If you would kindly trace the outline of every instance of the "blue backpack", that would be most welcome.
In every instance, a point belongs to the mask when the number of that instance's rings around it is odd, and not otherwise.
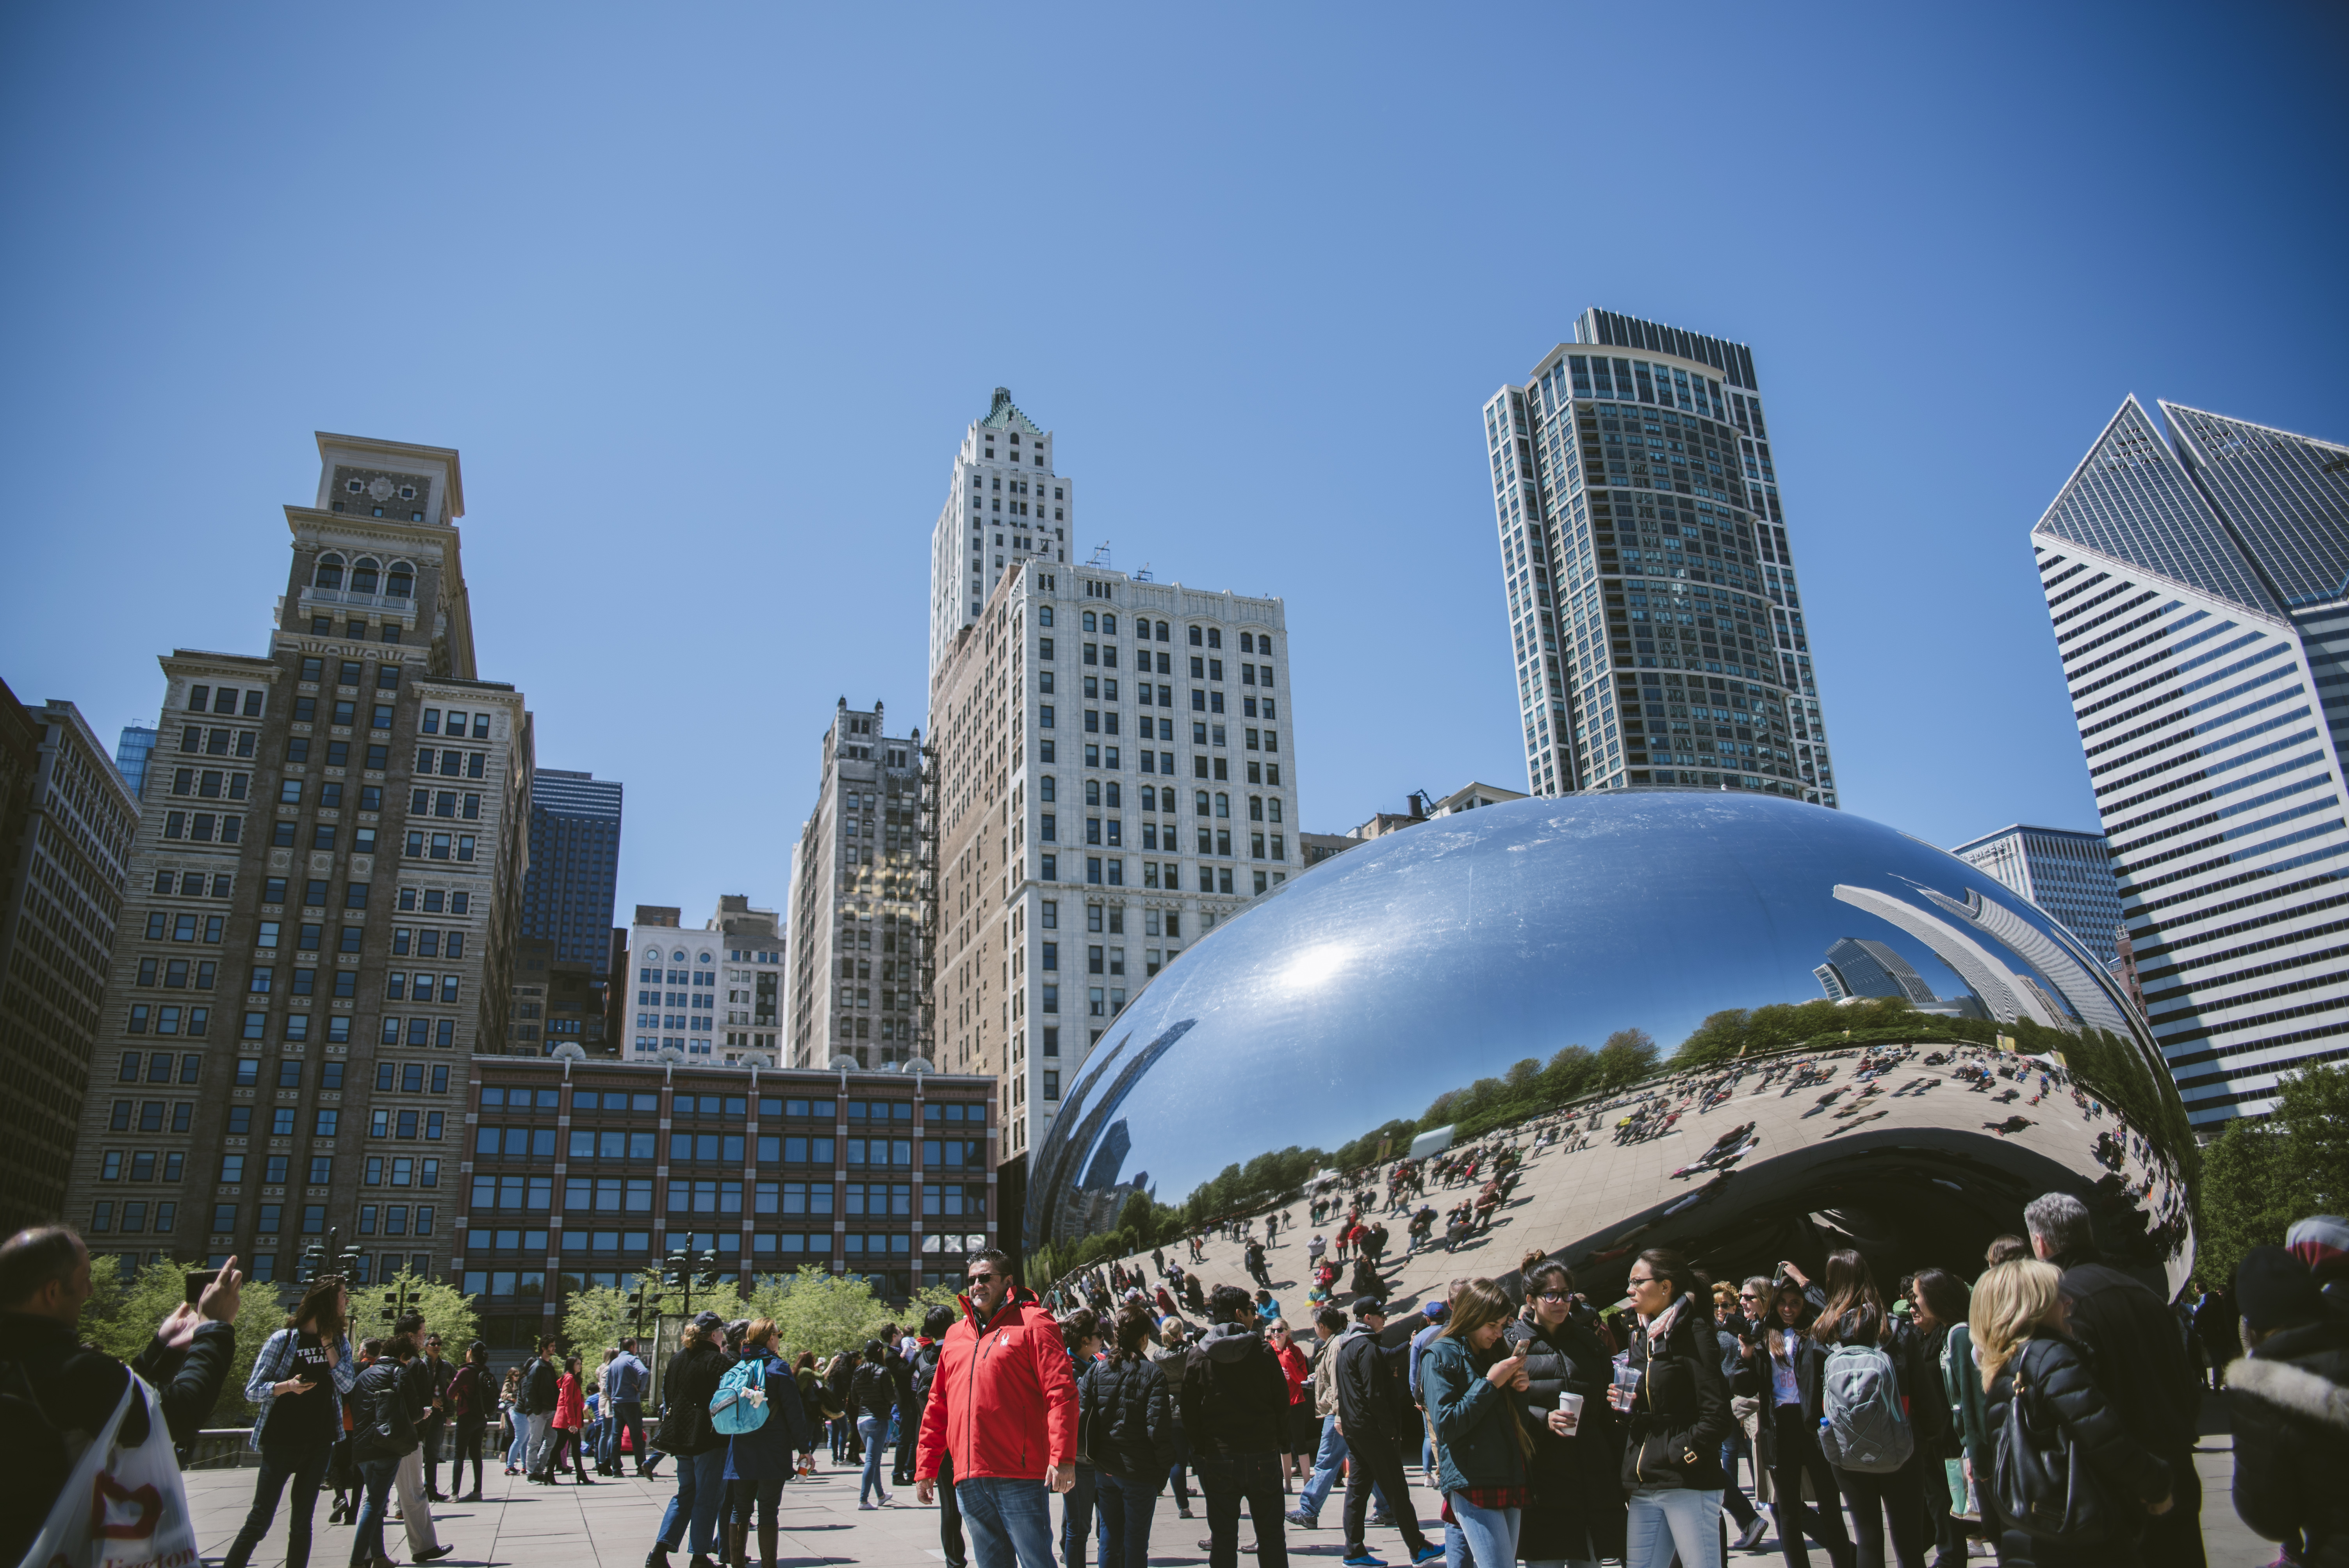
[[[730,1436],[753,1432],[763,1425],[769,1414],[763,1402],[754,1403],[742,1396],[753,1388],[764,1389],[765,1358],[755,1357],[738,1361],[727,1371],[710,1402],[711,1421],[717,1432]]]

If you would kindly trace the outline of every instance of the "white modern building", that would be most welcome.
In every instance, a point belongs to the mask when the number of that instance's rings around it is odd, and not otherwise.
[[[1575,339],[1543,356],[1526,383],[1501,387],[1484,411],[1530,792],[1549,795],[1591,789],[1663,787],[1757,790],[1833,806],[1837,802],[1783,504],[1750,347],[1593,308],[1576,320]]]
[[[2201,1127],[2272,1109],[2280,1078],[2300,1068],[2349,1057],[2349,974],[2339,965],[2349,852],[2349,799],[2339,738],[2349,724],[2349,448],[2164,402],[2165,432],[2133,397],[2125,401],[2033,531],[2032,541],[2100,816],[2146,1015],[2192,1120]]]
[[[963,629],[932,684],[933,743],[938,753],[940,924],[933,998],[939,1070],[997,1075],[1004,1081],[1005,1155],[1017,1159],[1042,1135],[1075,1068],[1150,979],[1216,926],[1304,870],[1284,602],[1033,560],[1009,566],[977,622]]]
[[[681,1058],[705,1065],[781,1065],[781,1036],[786,965],[774,912],[751,908],[746,896],[726,895],[716,913],[698,929],[685,927],[677,906],[637,905],[628,936],[627,988],[625,1002],[622,1058],[635,1062]]]
[[[1013,404],[1008,388],[995,388],[989,414],[969,425],[953,464],[948,495],[933,530],[929,669],[934,683],[961,629],[977,620],[992,588],[1009,570],[1028,560],[1066,563],[1073,511],[1073,484],[1052,467],[1052,439]]]
[[[2110,969],[2117,964],[2116,933],[2123,926],[2123,908],[2106,840],[2101,834],[2016,824],[1952,848],[1951,853],[1981,869],[2055,917]]]

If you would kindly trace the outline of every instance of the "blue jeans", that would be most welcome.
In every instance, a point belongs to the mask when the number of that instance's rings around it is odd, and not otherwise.
[[[1510,1568],[1516,1561],[1522,1511],[1516,1508],[1485,1509],[1468,1502],[1464,1493],[1455,1491],[1447,1496],[1454,1518],[1444,1535],[1445,1568]]]
[[[1096,1502],[1101,1527],[1101,1568],[1147,1568],[1149,1540],[1159,1487],[1149,1479],[1127,1479],[1102,1470],[1097,1475]]]
[[[506,1454],[506,1465],[509,1470],[519,1469],[526,1457],[529,1436],[528,1417],[518,1411],[511,1411],[513,1437]]]
[[[605,1468],[616,1470],[622,1461],[621,1437],[624,1428],[627,1434],[635,1464],[641,1470],[647,1456],[646,1439],[641,1401],[615,1400],[612,1407],[612,1415],[604,1422],[599,1459]]]
[[[1668,1568],[1677,1549],[1681,1568],[1722,1568],[1719,1534],[1722,1492],[1680,1488],[1644,1488],[1632,1491],[1628,1500],[1626,1568]]]
[[[726,1492],[723,1475],[728,1449],[722,1445],[701,1454],[678,1456],[678,1489],[667,1505],[656,1538],[664,1550],[676,1551],[687,1538],[687,1527],[689,1522],[691,1553],[705,1556],[716,1548],[717,1526]]]
[[[957,1480],[955,1496],[970,1542],[970,1557],[975,1568],[1054,1568],[1046,1481],[989,1477]]]
[[[885,1418],[865,1415],[857,1418],[857,1429],[864,1444],[863,1470],[859,1495],[860,1504],[869,1498],[885,1502],[887,1495],[882,1485],[880,1470],[887,1425]]]
[[[388,1498],[399,1467],[398,1459],[362,1460],[358,1466],[364,1498],[356,1527],[350,1562],[354,1568],[362,1568],[388,1556],[385,1547],[384,1526]]]
[[[1090,1465],[1079,1464],[1075,1467],[1073,1486],[1061,1498],[1063,1516],[1060,1539],[1063,1568],[1083,1568],[1087,1561],[1086,1537],[1092,1532],[1096,1521],[1097,1470]]]
[[[1723,1491],[1723,1504],[1742,1530],[1750,1525],[1757,1516],[1756,1510],[1738,1484],[1739,1460],[1747,1451],[1748,1442],[1741,1428],[1723,1442],[1721,1449],[1721,1463],[1728,1483]]]

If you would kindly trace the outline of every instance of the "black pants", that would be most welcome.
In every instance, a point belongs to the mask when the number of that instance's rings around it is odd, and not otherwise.
[[[1923,1545],[1925,1525],[1920,1481],[1922,1458],[1913,1455],[1896,1471],[1880,1473],[1830,1468],[1851,1508],[1858,1568],[1884,1568],[1884,1527],[1889,1518],[1893,1551],[1901,1568],[1924,1568]]]
[[[2144,1568],[2206,1568],[2207,1558],[2199,1520],[2203,1501],[2201,1485],[2190,1449],[2161,1455],[2169,1468],[2173,1507],[2159,1518],[2148,1517],[2139,1545]]]
[[[439,1496],[440,1491],[437,1480],[440,1444],[444,1418],[434,1417],[416,1423],[416,1430],[421,1453],[428,1496]]]
[[[1242,1502],[1246,1503],[1257,1538],[1257,1568],[1288,1568],[1283,1501],[1277,1454],[1268,1451],[1227,1456],[1195,1455],[1193,1462],[1205,1500],[1210,1530],[1209,1568],[1237,1568],[1238,1521]]]
[[[454,1454],[450,1461],[451,1473],[450,1491],[455,1493],[463,1491],[463,1468],[469,1458],[472,1463],[474,1479],[471,1490],[477,1493],[482,1489],[483,1452],[487,1424],[485,1417],[469,1417],[459,1418]]]
[[[1772,1506],[1786,1568],[1808,1568],[1806,1536],[1826,1549],[1835,1568],[1847,1568],[1855,1553],[1844,1524],[1836,1479],[1798,1406],[1785,1406],[1776,1410],[1772,1430],[1775,1444]],[[1801,1500],[1803,1476],[1807,1475],[1817,1501],[1816,1508]]]
[[[942,1553],[949,1568],[968,1568],[968,1554],[955,1491],[952,1458],[949,1452],[942,1452],[936,1483],[940,1510],[940,1542]]]
[[[1381,1435],[1348,1433],[1349,1469],[1343,1525],[1348,1556],[1365,1553],[1365,1520],[1374,1488],[1384,1497],[1411,1554],[1416,1557],[1429,1543],[1420,1530],[1399,1451],[1392,1439]]]
[[[333,1445],[268,1441],[265,1426],[261,1465],[257,1476],[253,1502],[245,1522],[225,1556],[226,1568],[245,1568],[254,1552],[269,1529],[286,1483],[292,1481],[285,1559],[286,1568],[305,1568],[312,1541],[315,1504]]]
[[[747,1531],[754,1524],[754,1511],[762,1516],[769,1530],[778,1528],[781,1496],[785,1483],[784,1477],[750,1480],[737,1479],[726,1481],[725,1518],[731,1523]]]
[[[900,1487],[911,1486],[914,1482],[914,1466],[920,1423],[918,1416],[908,1416],[901,1409],[898,1420],[900,1436],[895,1450],[891,1484]]]

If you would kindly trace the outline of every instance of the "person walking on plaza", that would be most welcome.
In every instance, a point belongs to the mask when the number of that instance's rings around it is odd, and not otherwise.
[[[1079,1380],[1081,1406],[1091,1412],[1091,1449],[1096,1470],[1096,1505],[1102,1527],[1101,1568],[1147,1568],[1149,1542],[1156,1499],[1165,1483],[1174,1454],[1176,1419],[1162,1367],[1146,1354],[1154,1328],[1146,1307],[1130,1303],[1114,1320],[1114,1348],[1106,1358],[1092,1363]]]
[[[968,1294],[961,1298],[962,1315],[946,1336],[929,1404],[924,1413],[916,1458],[916,1497],[924,1505],[932,1501],[943,1461],[951,1454],[956,1501],[970,1536],[971,1555],[979,1568],[1054,1568],[1046,1488],[1064,1493],[1073,1486],[1078,1411],[1075,1384],[1058,1327],[1032,1293],[1019,1288],[1008,1255],[990,1248],[968,1259]]]
[[[1532,1564],[1588,1563],[1623,1556],[1626,1512],[1619,1480],[1620,1421],[1604,1400],[1612,1372],[1609,1348],[1573,1315],[1574,1278],[1563,1263],[1538,1261],[1522,1272],[1529,1315],[1507,1326],[1507,1351],[1524,1358],[1526,1384],[1517,1397],[1522,1425],[1534,1440],[1526,1473],[1532,1497],[1523,1510],[1517,1546],[1520,1558]],[[1561,1420],[1561,1394],[1581,1397],[1578,1419]]]
[[[305,1568],[312,1542],[316,1498],[342,1427],[342,1402],[358,1374],[347,1333],[348,1294],[340,1276],[327,1276],[310,1285],[284,1326],[273,1333],[255,1357],[243,1397],[258,1408],[248,1445],[262,1455],[250,1512],[224,1557],[225,1568],[244,1568],[272,1523],[288,1480],[292,1483],[285,1554],[286,1568]]]
[[[554,1338],[542,1338],[537,1357],[525,1367],[518,1408],[526,1418],[528,1426],[524,1460],[526,1480],[537,1484],[554,1484],[551,1470],[553,1422],[559,1398],[561,1372],[556,1364],[557,1344]]]
[[[645,1568],[669,1568],[667,1553],[690,1542],[692,1568],[713,1568],[709,1555],[715,1545],[725,1494],[724,1473],[727,1442],[712,1425],[709,1407],[729,1364],[719,1345],[725,1326],[714,1312],[704,1312],[683,1329],[679,1350],[672,1357],[664,1379],[665,1414],[652,1442],[659,1452],[677,1458],[678,1487],[664,1513]]]
[[[1823,1347],[1806,1332],[1806,1301],[1800,1288],[1764,1281],[1758,1290],[1757,1324],[1733,1390],[1759,1399],[1759,1429],[1768,1437],[1773,1513],[1785,1568],[1808,1568],[1806,1535],[1826,1552],[1833,1568],[1854,1568],[1857,1554],[1845,1527],[1836,1480],[1817,1442]],[[1814,1502],[1804,1501],[1806,1479]]]
[[[1374,1489],[1384,1501],[1414,1564],[1444,1556],[1444,1549],[1425,1540],[1402,1470],[1403,1443],[1416,1440],[1421,1421],[1410,1399],[1399,1359],[1380,1342],[1387,1321],[1382,1301],[1367,1297],[1354,1303],[1355,1327],[1335,1346],[1338,1427],[1347,1441],[1349,1466],[1344,1513],[1345,1562],[1355,1568],[1378,1568],[1366,1542],[1366,1517]]]
[[[420,1314],[409,1313],[395,1320],[394,1336],[405,1338],[410,1351],[399,1372],[399,1395],[405,1404],[415,1443],[397,1460],[395,1484],[411,1562],[422,1563],[448,1555],[453,1548],[439,1542],[425,1483],[422,1449],[424,1422],[440,1402],[435,1375],[419,1348],[424,1323]]]
[[[555,1411],[551,1424],[554,1436],[548,1466],[550,1478],[560,1473],[568,1460],[578,1485],[595,1484],[585,1470],[585,1432],[587,1419],[580,1359],[574,1356],[566,1358],[558,1383]]]
[[[1970,1439],[1966,1428],[1968,1412],[1959,1389],[1947,1387],[1953,1367],[1971,1368],[1971,1340],[1965,1323],[1970,1294],[1966,1285],[1948,1271],[1930,1267],[1918,1272],[1909,1282],[1909,1315],[1920,1346],[1919,1366],[1927,1386],[1910,1396],[1912,1408],[1929,1398],[1937,1386],[1946,1393],[1940,1437],[1927,1444],[1921,1420],[1920,1424],[1920,1446],[1926,1448],[1921,1477],[1935,1550],[1933,1568],[1964,1568],[1967,1555],[1968,1508],[1973,1453],[1980,1448],[1980,1431]],[[1979,1421],[1980,1386],[1969,1376],[1956,1381],[1975,1397],[1974,1420]],[[1987,1459],[1981,1468],[1986,1475],[1990,1467]]]
[[[1850,1504],[1859,1568],[1883,1568],[1886,1522],[1900,1568],[1923,1568],[1924,1492],[1920,1477],[1928,1461],[1939,1470],[1938,1444],[1948,1433],[1948,1408],[1939,1400],[1912,1397],[1934,1387],[1933,1371],[1909,1326],[1888,1312],[1865,1260],[1853,1249],[1838,1249],[1829,1253],[1824,1276],[1826,1304],[1811,1327],[1811,1336],[1823,1347],[1821,1443],[1841,1493]],[[1906,1449],[1895,1465],[1878,1439],[1906,1424]]]
[[[463,1364],[458,1368],[448,1388],[456,1437],[451,1465],[451,1490],[463,1501],[481,1501],[484,1442],[493,1395],[485,1342],[475,1338],[468,1347]],[[463,1468],[469,1458],[473,1465],[474,1481],[470,1493],[462,1493]]]
[[[1312,1458],[1318,1448],[1319,1423],[1314,1412],[1310,1362],[1297,1344],[1286,1318],[1276,1318],[1266,1327],[1267,1339],[1281,1366],[1289,1387],[1289,1406],[1281,1449],[1282,1486],[1286,1492],[1292,1479],[1301,1483],[1309,1480]]]
[[[1063,1495],[1061,1531],[1061,1568],[1086,1568],[1088,1539],[1094,1532],[1099,1472],[1088,1457],[1092,1429],[1084,1375],[1095,1362],[1103,1339],[1100,1316],[1092,1307],[1080,1307],[1060,1320],[1059,1325],[1079,1392],[1079,1440],[1074,1485]]]
[[[439,1334],[426,1333],[421,1339],[421,1370],[433,1390],[431,1404],[425,1418],[419,1424],[419,1450],[423,1470],[425,1494],[429,1501],[447,1501],[450,1499],[438,1491],[437,1480],[441,1444],[448,1424],[447,1391],[454,1375],[454,1367],[443,1358],[443,1343]]]
[[[382,1346],[382,1354],[356,1378],[350,1394],[354,1417],[353,1458],[360,1476],[361,1500],[349,1560],[351,1568],[389,1568],[384,1529],[388,1497],[404,1460],[414,1453],[418,1440],[403,1382],[416,1349],[412,1335],[398,1330]]]
[[[856,1368],[852,1386],[858,1431],[864,1446],[864,1462],[858,1508],[871,1511],[886,1504],[890,1500],[883,1486],[880,1470],[895,1398],[895,1383],[885,1364],[888,1348],[880,1338],[866,1341],[862,1364]]]
[[[792,1472],[793,1451],[810,1449],[812,1438],[800,1389],[790,1364],[781,1358],[777,1326],[771,1318],[754,1318],[744,1332],[741,1360],[756,1364],[764,1415],[756,1428],[729,1437],[723,1474],[728,1494],[727,1561],[738,1568],[746,1568],[754,1510],[761,1568],[777,1568],[781,1493]]]
[[[1423,1357],[1421,1372],[1424,1403],[1433,1426],[1438,1466],[1436,1488],[1452,1515],[1444,1550],[1446,1568],[1471,1568],[1472,1564],[1512,1564],[1517,1561],[1523,1512],[1529,1502],[1527,1462],[1534,1444],[1518,1400],[1530,1386],[1525,1356],[1504,1342],[1516,1305],[1492,1279],[1473,1279],[1453,1304],[1449,1323]],[[1565,1422],[1563,1412],[1550,1411],[1544,1418]]]
[[[1188,1326],[1179,1315],[1166,1315],[1158,1325],[1158,1347],[1150,1352],[1169,1390],[1170,1400],[1178,1399],[1181,1378],[1190,1353]],[[1174,1449],[1168,1477],[1181,1519],[1194,1518],[1189,1484],[1190,1449],[1182,1428],[1178,1408],[1174,1425]]]
[[[2173,1511],[2175,1477],[2168,1464],[2134,1434],[2094,1373],[2091,1353],[2066,1330],[2061,1270],[2035,1258],[1998,1264],[1985,1272],[1973,1286],[1969,1315],[1992,1433],[2068,1450],[2076,1461],[2073,1477],[2094,1476],[2103,1532],[2090,1542],[2033,1535],[2007,1519],[1999,1546],[2002,1563],[2043,1568],[2132,1568],[2142,1562],[2144,1523]],[[2008,1430],[2019,1416],[2026,1418],[2022,1429]]]
[[[918,1450],[919,1433],[933,1397],[945,1339],[956,1322],[952,1310],[942,1305],[930,1308],[924,1320],[911,1382],[913,1403],[910,1411],[901,1415],[901,1422],[912,1426],[907,1446]],[[951,1453],[942,1456],[939,1479],[940,1548],[948,1568],[967,1568],[968,1549],[953,1488]]]
[[[2193,1460],[2202,1387],[2190,1369],[2174,1319],[2163,1300],[2137,1279],[2102,1262],[2094,1244],[2090,1215],[2077,1197],[2054,1192],[2032,1201],[2023,1212],[2033,1254],[2060,1269],[2068,1332],[2091,1351],[2090,1367],[2116,1415],[2137,1441],[2165,1461],[2173,1491],[2171,1508],[2147,1522],[2139,1544],[2146,1568],[2205,1568],[2206,1555],[2200,1526],[2201,1486]]]
[[[2329,1311],[2315,1277],[2299,1257],[2281,1247],[2252,1248],[2238,1266],[2234,1294],[2251,1350],[2227,1368],[2226,1392],[2235,1453],[2232,1502],[2240,1520],[2264,1539],[2298,1543],[2300,1568],[2349,1568],[2349,1323]]]
[[[891,1380],[897,1438],[893,1446],[892,1486],[911,1486],[914,1456],[918,1436],[918,1421],[913,1393],[914,1369],[906,1346],[919,1347],[916,1337],[900,1335],[894,1325],[885,1327],[883,1337],[885,1345],[884,1367]]]
[[[1218,1285],[1209,1302],[1214,1325],[1188,1357],[1179,1391],[1179,1417],[1193,1451],[1193,1465],[1205,1497],[1210,1532],[1206,1545],[1211,1568],[1237,1568],[1239,1508],[1246,1502],[1257,1540],[1255,1552],[1259,1568],[1287,1568],[1278,1460],[1288,1409],[1288,1387],[1278,1362],[1255,1329],[1254,1309],[1248,1292],[1237,1286]]]
[[[1299,1496],[1297,1507],[1285,1516],[1287,1522],[1304,1529],[1318,1529],[1318,1517],[1348,1459],[1347,1441],[1339,1428],[1337,1383],[1338,1346],[1347,1326],[1343,1313],[1325,1305],[1317,1311],[1315,1321],[1317,1342],[1313,1354],[1312,1390],[1313,1407],[1319,1425],[1319,1438],[1310,1474]],[[1380,1517],[1371,1522],[1382,1524],[1390,1509],[1382,1491],[1376,1496]]]
[[[623,1474],[623,1430],[628,1435],[626,1451],[633,1454],[636,1475],[645,1476],[646,1438],[643,1418],[643,1398],[649,1380],[649,1370],[637,1356],[637,1341],[632,1336],[620,1341],[619,1353],[607,1366],[605,1372],[606,1407],[600,1456],[605,1473],[615,1477]]]
[[[1659,1248],[1638,1253],[1626,1279],[1627,1292],[1637,1317],[1625,1375],[1632,1380],[1609,1389],[1618,1411],[1630,1417],[1619,1479],[1628,1495],[1626,1568],[1665,1568],[1677,1550],[1682,1568],[1720,1568],[1721,1447],[1734,1424],[1713,1330],[1710,1286],[1676,1251]]]

